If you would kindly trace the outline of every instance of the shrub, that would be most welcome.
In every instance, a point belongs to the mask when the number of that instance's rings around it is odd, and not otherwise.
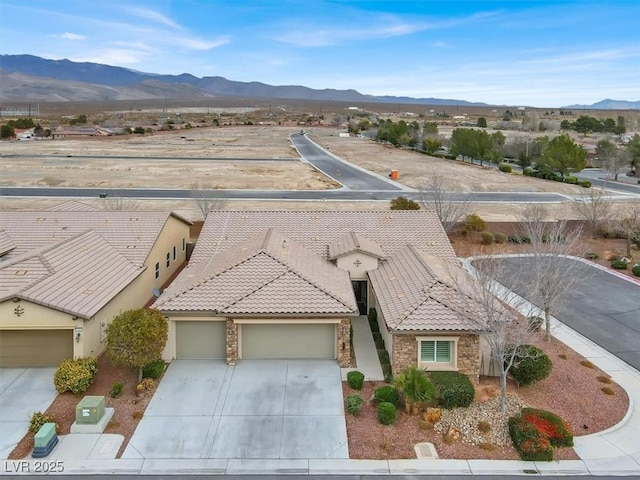
[[[568,176],[564,178],[564,182],[570,184],[577,184],[578,182],[578,178],[574,176]]]
[[[545,410],[530,408],[523,408],[521,411],[522,418],[533,425],[540,433],[548,438],[552,447],[569,447],[573,446],[573,431],[570,425],[564,419],[553,413]]]
[[[568,356],[566,354],[562,353],[563,354],[559,354],[558,357],[564,360],[567,360],[568,358]]]
[[[598,381],[599,381],[602,383],[608,384],[612,383],[610,378],[606,376],[602,375],[596,377]]]
[[[142,374],[144,378],[158,379],[163,373],[165,368],[165,363],[163,359],[159,359],[149,363],[143,367],[143,371]]]
[[[150,378],[144,378],[137,387],[139,389],[145,391],[154,389],[156,385],[154,379]]]
[[[368,319],[370,327],[373,333],[379,332],[379,326],[377,320],[377,313],[376,309],[372,307],[372,308],[369,309],[368,315]]]
[[[532,423],[526,421],[522,416],[518,415],[509,418],[508,422],[509,432],[512,441],[522,460],[529,461],[553,461],[553,452],[551,444],[548,438],[540,433]]]
[[[524,244],[522,243],[531,244],[531,238],[525,235],[519,236],[521,235],[510,235],[506,238],[508,243],[519,244]]]
[[[544,318],[537,316],[530,316],[532,317],[528,317],[528,321],[529,329],[533,331],[540,331],[542,326],[544,322]]]
[[[431,372],[430,377],[436,390],[439,402],[443,408],[450,409],[460,407],[469,407],[473,401],[475,394],[475,390],[472,383],[467,376],[459,372],[449,372],[444,371],[440,372]]]
[[[372,332],[374,343],[377,349],[385,349],[385,346],[384,341],[380,332]]]
[[[119,382],[114,384],[111,388],[109,392],[110,397],[113,398],[117,398],[122,394],[123,388],[123,384]]]
[[[347,412],[353,415],[359,415],[365,402],[362,396],[358,394],[353,394],[346,397],[346,408]]]
[[[390,364],[390,360],[388,351],[386,349],[382,348],[383,349],[377,349],[378,357],[381,364]]]
[[[489,245],[493,243],[495,239],[494,234],[491,232],[482,232],[481,237],[481,243],[484,245]]]
[[[618,270],[626,270],[627,268],[627,262],[621,259],[616,259],[611,262],[611,267]]]
[[[390,210],[420,210],[420,204],[412,200],[405,198],[407,197],[400,196],[395,199],[391,200],[390,205]]]
[[[33,413],[30,419],[28,432],[36,434],[42,426],[46,423],[56,423],[56,431],[58,430],[58,426],[53,415],[45,413],[39,411]]]
[[[578,184],[579,185],[584,188],[590,188],[592,185],[591,181],[587,180],[581,180],[583,181],[579,181]]]
[[[640,263],[636,263],[632,268],[632,272],[635,276],[640,277]]]
[[[399,404],[400,398],[398,391],[394,386],[390,385],[384,385],[379,387],[374,390],[374,398],[377,402],[381,403],[385,402],[393,404],[396,408]]]
[[[548,356],[540,349],[532,345],[521,345],[516,350],[513,364],[509,370],[509,374],[513,377],[517,384],[521,386],[531,385],[545,378],[551,373],[552,367],[552,363]]]
[[[410,404],[418,404],[424,402],[429,402],[435,398],[435,387],[426,375],[424,371],[415,366],[409,366],[394,378],[394,385],[402,391],[407,407]]]
[[[593,252],[588,252],[585,254],[585,258],[590,260],[594,260],[598,258],[599,256],[597,253]]]
[[[507,239],[507,235],[503,233],[498,232],[494,234],[495,240],[495,242],[499,244],[503,244],[505,243]]]
[[[378,404],[377,411],[377,415],[379,422],[385,425],[389,425],[394,423],[396,419],[397,413],[396,407],[391,403],[387,402],[383,402]]]
[[[477,427],[480,432],[485,434],[490,432],[491,430],[491,424],[488,422],[484,421],[480,421],[477,426]]]
[[[359,371],[351,371],[347,373],[347,380],[348,384],[352,389],[357,390],[361,390],[363,386],[364,379],[364,375]]]
[[[464,223],[464,227],[465,231],[476,232],[480,232],[484,230],[486,226],[486,222],[478,215],[474,213],[467,215]]]
[[[500,163],[498,166],[499,170],[502,172],[508,173],[512,173],[512,169],[511,165],[504,163]]]
[[[585,360],[580,361],[580,364],[586,368],[595,369],[595,365],[590,361],[585,359]]]
[[[615,395],[615,393],[612,388],[608,387],[602,387],[601,390],[604,393],[608,395],[613,396]]]
[[[79,358],[77,359],[68,359],[63,361],[57,369],[54,375],[54,385],[58,393],[63,393],[67,391],[77,394],[85,392],[89,387],[93,381],[97,372],[97,363],[95,359],[91,358]]]

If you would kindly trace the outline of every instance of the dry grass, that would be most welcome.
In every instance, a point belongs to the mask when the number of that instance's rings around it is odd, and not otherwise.
[[[580,365],[590,369],[594,369],[595,367],[595,365],[590,361],[585,359],[585,360],[580,361]]]

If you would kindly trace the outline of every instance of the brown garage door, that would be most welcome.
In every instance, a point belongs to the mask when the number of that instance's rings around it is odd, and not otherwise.
[[[62,360],[73,357],[73,330],[68,329],[64,330],[0,330],[0,367],[57,367]]]

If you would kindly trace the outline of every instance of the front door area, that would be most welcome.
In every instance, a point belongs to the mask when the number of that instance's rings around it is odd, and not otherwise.
[[[368,303],[367,298],[367,281],[351,281],[357,303],[360,316],[361,315],[367,315],[367,307]]]

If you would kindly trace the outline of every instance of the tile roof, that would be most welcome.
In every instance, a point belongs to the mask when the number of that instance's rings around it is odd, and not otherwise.
[[[145,270],[134,265],[93,230],[78,234],[73,238],[60,241],[49,247],[2,264],[0,271],[0,302],[9,298],[18,297],[42,305],[85,318],[90,318]]]
[[[296,242],[273,229],[266,230],[198,263],[191,262],[178,276],[156,301],[154,306],[163,311],[211,311],[217,314],[355,314],[357,307],[348,272],[341,270]]]
[[[480,331],[484,325],[478,320],[483,318],[482,310],[479,304],[455,288],[448,273],[449,269],[444,262],[409,245],[381,264],[378,269],[369,271],[368,274],[386,324],[391,331]]]
[[[69,200],[53,206],[46,209],[46,211],[101,211],[101,209],[95,206],[75,200]]]
[[[360,238],[365,238],[374,243],[379,245],[385,256],[389,256],[410,244],[422,251],[446,260],[454,260],[456,256],[439,220],[434,212],[425,210],[415,211],[387,211],[214,211],[208,215],[192,256],[192,262],[199,263],[207,260],[234,245],[264,232],[271,227],[308,249],[325,258],[329,258],[329,245],[353,232]]]
[[[385,254],[380,245],[351,230],[348,234],[335,240],[328,245],[328,258],[332,260],[344,255],[355,252],[361,252],[366,253],[381,259],[385,259]]]
[[[119,211],[50,211],[28,212],[9,212],[1,211],[0,216],[0,231],[4,231],[16,247],[7,255],[0,258],[0,268],[2,268],[2,262],[29,252],[55,243],[61,240],[71,238],[78,234],[87,230],[93,230],[118,251],[133,263],[139,266],[143,265],[160,232],[171,215],[181,219],[173,213],[159,212]]]
[[[6,231],[0,229],[0,257],[5,255],[15,248],[15,244],[11,238]]]
[[[0,243],[4,244],[8,239],[16,247],[0,258],[0,301],[16,297],[85,318],[93,316],[146,269],[145,262],[158,236],[171,214],[159,212],[51,211],[34,212],[0,212]]]

